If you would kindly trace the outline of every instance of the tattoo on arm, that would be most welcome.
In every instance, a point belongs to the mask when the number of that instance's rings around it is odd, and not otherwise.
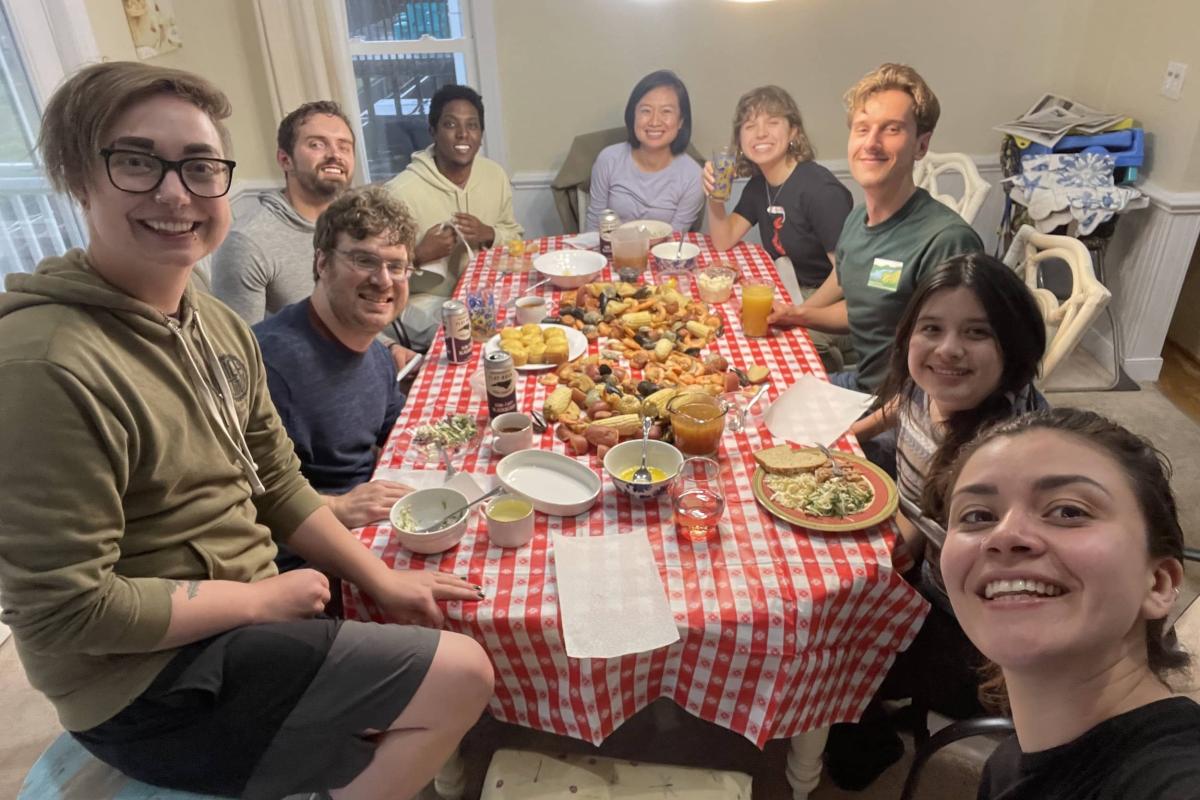
[[[187,599],[191,600],[197,596],[201,582],[197,580],[191,580],[187,582]],[[178,580],[169,580],[167,588],[168,594],[173,596],[176,590],[180,587],[183,582]]]

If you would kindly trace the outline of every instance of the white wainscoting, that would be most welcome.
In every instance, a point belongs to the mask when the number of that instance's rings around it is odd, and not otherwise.
[[[1123,214],[1105,258],[1105,281],[1113,293],[1113,304],[1121,332],[1123,366],[1129,377],[1139,381],[1156,381],[1162,368],[1161,353],[1184,279],[1200,232],[1200,192],[1171,192],[1148,182],[1139,187],[1151,200],[1149,208]],[[1112,363],[1111,337],[1095,329],[1083,345],[1102,363]]]

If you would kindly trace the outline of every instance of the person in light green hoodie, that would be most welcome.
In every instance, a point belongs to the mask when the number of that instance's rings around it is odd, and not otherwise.
[[[523,238],[523,230],[514,218],[511,184],[501,165],[479,154],[484,128],[483,98],[470,87],[452,84],[441,87],[432,98],[429,115],[430,133],[434,141],[428,148],[415,154],[408,167],[385,184],[387,188],[410,208],[417,223],[420,238],[415,249],[414,265],[423,273],[410,279],[410,300],[401,319],[414,349],[427,350],[438,330],[442,303],[453,294],[470,259],[469,252]]]
[[[385,613],[399,622],[440,625],[438,600],[479,600],[483,591],[459,578],[436,572],[392,571],[359,544],[306,482],[268,393],[262,361],[252,332],[231,310],[193,285],[194,264],[218,246],[230,227],[228,100],[208,82],[186,72],[116,61],[83,68],[58,89],[45,110],[40,145],[49,178],[81,204],[89,229],[89,247],[41,262],[34,274],[9,276],[0,305],[0,482],[7,494],[0,515],[0,605],[30,682],[52,701],[64,726],[94,755],[137,779],[176,789],[255,799],[329,790],[337,798],[412,797],[430,780],[491,697],[492,669],[485,652],[468,637],[424,627],[343,622],[318,616],[329,599],[328,579],[313,568],[278,575],[272,560],[280,540],[314,565],[362,587]]]

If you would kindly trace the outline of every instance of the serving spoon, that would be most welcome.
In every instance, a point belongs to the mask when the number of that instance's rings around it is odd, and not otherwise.
[[[653,419],[648,415],[643,417],[642,424],[642,442],[641,465],[632,475],[632,483],[648,484],[653,482],[653,476],[646,465],[647,455],[648,435],[653,423]]]

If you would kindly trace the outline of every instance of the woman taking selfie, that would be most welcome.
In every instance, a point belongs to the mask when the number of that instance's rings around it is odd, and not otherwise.
[[[229,103],[217,88],[188,72],[114,61],[84,68],[61,85],[46,107],[39,144],[51,182],[80,202],[89,230],[89,247],[41,262],[33,274],[9,276],[0,303],[0,450],[0,478],[8,497],[0,530],[0,604],[30,682],[53,702],[62,724],[96,757],[134,778],[174,789],[255,799],[329,790],[338,799],[411,797],[429,781],[482,710],[491,695],[491,664],[474,640],[437,630],[443,618],[435,600],[478,600],[479,588],[442,573],[392,571],[360,545],[302,478],[295,454],[267,392],[263,363],[251,331],[233,312],[191,282],[194,264],[219,245],[230,226]],[[362,587],[393,620],[434,626],[364,624],[318,617],[329,598],[328,579],[314,568],[276,574],[274,540],[283,541],[311,564]]]
[[[942,555],[942,573],[958,619],[973,642],[1000,670],[991,686],[1011,710],[1017,736],[1001,744],[986,765],[978,797],[982,800],[1064,799],[1179,800],[1195,798],[1200,790],[1200,706],[1186,697],[1174,695],[1165,678],[1189,663],[1165,625],[1182,583],[1183,537],[1164,459],[1146,440],[1091,412],[1059,408],[999,423],[966,447],[949,479],[946,543]]]

